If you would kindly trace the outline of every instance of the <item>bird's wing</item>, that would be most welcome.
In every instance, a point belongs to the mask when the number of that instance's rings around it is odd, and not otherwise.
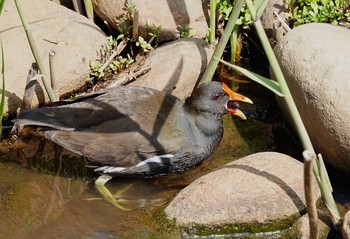
[[[130,86],[111,89],[84,97],[68,102],[61,102],[56,106],[27,111],[20,114],[14,122],[24,126],[40,126],[45,137],[71,151],[87,157],[96,162],[104,164],[111,164],[125,166],[128,162],[134,163],[145,159],[149,156],[175,152],[185,141],[185,134],[179,125],[184,123],[183,101],[153,89]]]
[[[71,131],[47,130],[43,131],[44,136],[50,140],[75,153],[87,157],[92,161],[101,164],[105,164],[123,167],[133,166],[148,158],[158,155],[173,154],[179,149],[186,140],[183,132],[173,125],[165,123],[159,132],[155,131],[151,132],[148,128],[141,127],[131,130],[116,132],[112,130],[109,132],[103,132],[91,130],[89,131]],[[130,121],[126,118],[124,119],[120,119],[114,122],[109,122],[110,126],[119,124],[122,125],[126,123],[122,121]]]
[[[137,115],[148,118],[149,116],[161,114],[160,116],[169,114],[173,107],[178,105],[180,101],[175,96],[166,95],[162,92],[153,89],[133,86],[126,87],[118,87],[76,98],[72,100],[66,101],[55,102],[48,107],[30,110],[20,113],[17,118],[12,121],[23,126],[38,126],[67,131],[82,130],[89,130],[94,127],[97,127],[103,123]],[[138,119],[133,121],[139,121]]]

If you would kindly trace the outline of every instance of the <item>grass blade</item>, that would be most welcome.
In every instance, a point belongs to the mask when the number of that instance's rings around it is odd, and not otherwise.
[[[32,32],[29,27],[29,24],[26,19],[24,15],[24,14],[20,0],[14,0],[24,29],[30,46],[32,52],[39,69],[42,76],[44,86],[47,93],[51,102],[57,101],[58,100],[54,93],[53,92],[51,86],[51,84],[48,78],[43,64],[38,50]]]
[[[0,17],[2,12],[4,6],[5,0],[0,0]]]
[[[94,12],[92,2],[91,0],[84,0],[84,3],[86,12],[88,19],[91,19],[89,20],[94,21]]]
[[[278,83],[269,79],[259,75],[243,68],[233,64],[231,64],[223,60],[219,59],[218,58],[219,61],[228,66],[239,72],[252,80],[265,87],[270,90],[276,94],[281,97],[284,97],[284,95],[281,91],[280,87]]]
[[[237,20],[239,17],[241,9],[243,5],[244,0],[237,0],[237,1],[233,10],[230,15],[229,20],[226,25],[223,35],[222,35],[214,52],[213,56],[210,61],[207,68],[202,77],[200,81],[200,83],[208,82],[211,81],[216,69],[219,62],[217,59],[220,59],[223,54],[224,51],[227,43],[236,24]]]

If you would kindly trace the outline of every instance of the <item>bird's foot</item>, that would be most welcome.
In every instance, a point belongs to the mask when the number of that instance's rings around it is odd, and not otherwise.
[[[105,200],[113,205],[118,208],[122,210],[131,210],[127,208],[126,208],[121,205],[121,203],[125,203],[129,201],[121,196],[126,190],[128,190],[131,185],[126,186],[126,187],[121,190],[117,191],[116,194],[113,195],[108,189],[105,185],[105,183],[111,179],[112,177],[108,175],[102,175],[97,179],[95,181],[95,185],[98,190]],[[95,199],[91,199],[89,200],[93,200]]]

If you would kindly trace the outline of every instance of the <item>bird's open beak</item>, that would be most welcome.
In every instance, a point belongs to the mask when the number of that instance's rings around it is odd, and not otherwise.
[[[252,100],[249,99],[249,98],[239,94],[233,91],[224,83],[222,83],[222,88],[229,96],[230,100],[227,102],[226,107],[226,108],[230,114],[235,115],[239,117],[244,120],[248,119],[247,118],[244,113],[240,110],[238,108],[239,106],[238,102],[243,102],[253,104]]]

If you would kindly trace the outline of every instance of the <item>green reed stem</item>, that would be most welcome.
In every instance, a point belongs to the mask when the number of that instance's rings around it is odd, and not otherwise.
[[[84,0],[84,4],[86,12],[88,19],[91,19],[89,20],[94,21],[94,14],[93,5],[91,0]]]
[[[5,101],[6,90],[5,85],[5,66],[4,61],[5,63],[4,54],[4,50],[2,42],[0,40],[1,50],[1,58],[2,60],[1,65],[2,83],[1,101],[0,104],[0,138],[2,135],[2,120],[4,111]]]
[[[47,93],[51,102],[57,101],[58,100],[53,91],[51,87],[51,85],[46,73],[37,47],[34,39],[33,34],[25,17],[20,0],[14,0],[24,29],[31,49],[33,55],[37,64],[39,70],[41,74],[43,83]]]
[[[2,12],[4,6],[5,0],[0,0],[0,17]]]
[[[223,35],[220,39],[212,57],[205,72],[204,73],[199,83],[210,82],[215,72],[219,62],[218,59],[220,59],[229,40],[232,32],[240,14],[240,11],[243,5],[244,0],[237,0],[236,4],[230,16],[224,31]]]
[[[210,0],[210,38],[209,42],[210,44],[214,44],[215,43],[216,33],[216,12],[217,0]]]
[[[292,117],[292,121],[302,143],[304,150],[310,150],[314,154],[316,154],[312,144],[310,138],[304,125],[300,115],[287,84],[282,71],[264,30],[261,22],[259,18],[256,19],[256,11],[254,6],[251,0],[246,0],[247,6],[251,14],[254,24],[257,33],[262,44],[264,50],[269,61],[273,72],[276,79],[280,86],[281,91],[284,96],[283,98]],[[323,197],[327,205],[331,207],[332,213],[335,217],[335,221],[340,221],[340,215],[332,195],[329,191],[329,187],[322,184],[327,184],[328,179],[322,179],[319,165],[317,160],[312,160],[313,170],[322,193]]]

